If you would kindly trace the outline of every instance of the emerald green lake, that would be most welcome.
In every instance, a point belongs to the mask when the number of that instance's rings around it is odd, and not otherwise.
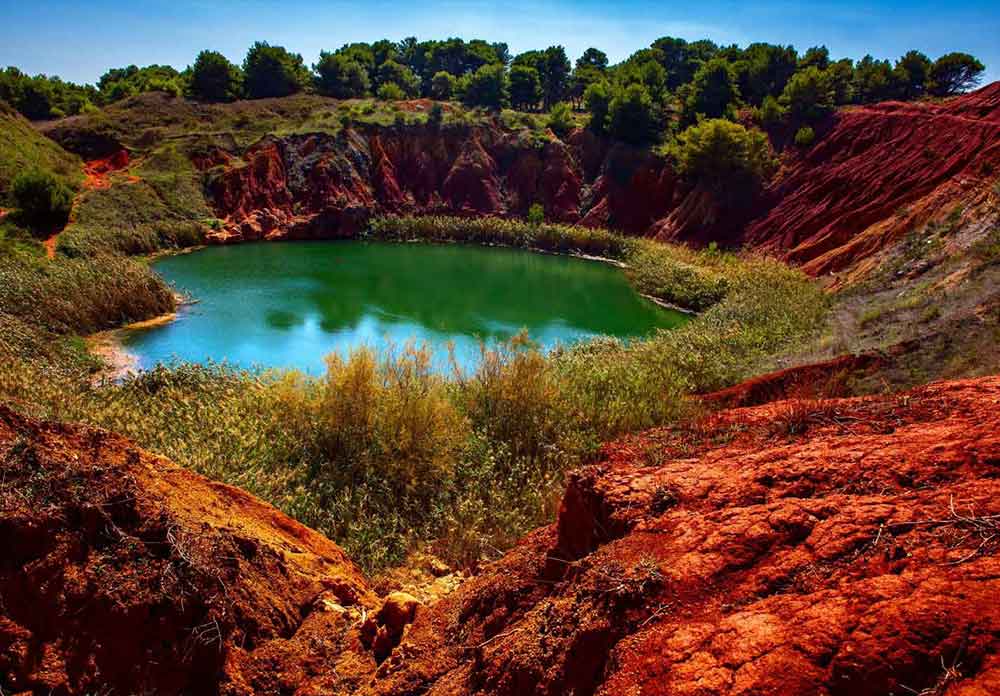
[[[625,338],[645,336],[659,328],[671,328],[686,321],[684,314],[664,309],[636,294],[619,270],[603,263],[516,250],[457,245],[397,244],[345,241],[339,242],[261,243],[209,248],[195,253],[164,258],[155,264],[156,270],[179,290],[198,301],[182,309],[176,321],[153,328],[128,332],[122,342],[144,368],[176,360],[195,362],[222,361],[243,367],[290,367],[320,375],[324,367],[323,356],[335,351],[343,355],[361,344],[379,348],[413,339],[434,347],[436,369],[447,369],[446,345],[452,341],[461,366],[473,367],[478,359],[480,339],[490,344],[510,337],[525,328],[531,338],[547,349],[603,334]]]

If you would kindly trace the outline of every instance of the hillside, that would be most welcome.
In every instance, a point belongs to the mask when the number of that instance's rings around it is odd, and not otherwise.
[[[224,224],[209,236],[228,241],[266,237],[334,237],[354,234],[371,216],[385,213],[523,216],[532,204],[541,202],[549,219],[698,244],[719,241],[774,253],[814,275],[840,273],[855,279],[871,272],[884,250],[898,243],[909,231],[950,219],[964,223],[995,215],[1000,154],[1000,83],[939,103],[892,103],[842,109],[820,126],[816,143],[805,152],[791,146],[782,152],[783,167],[752,210],[725,210],[707,193],[679,181],[667,160],[646,150],[606,141],[580,128],[561,139],[537,124],[519,125],[514,117],[490,118],[479,112],[452,111],[440,129],[427,124],[428,101],[401,102],[388,110],[373,103],[306,97],[212,106],[197,105],[159,95],[145,95],[97,115],[69,118],[46,131],[60,143],[86,157],[104,157],[124,147],[135,157],[180,152],[203,174],[209,206]]]
[[[6,204],[10,185],[17,174],[24,170],[35,168],[51,172],[73,184],[78,184],[81,179],[80,170],[81,163],[78,157],[69,153],[38,132],[34,126],[0,100],[0,207]]]
[[[968,696],[994,693],[1000,685],[1000,642],[997,466],[1000,461],[1000,379],[934,384],[910,393],[867,399],[780,402],[728,411],[691,425],[647,432],[606,446],[599,462],[571,476],[556,523],[528,535],[516,548],[440,601],[426,607],[399,593],[377,600],[367,582],[334,545],[235,488],[209,482],[101,431],[38,423],[0,409],[3,520],[0,535],[9,553],[0,569],[0,680],[16,691],[88,693],[99,685],[125,693],[466,694],[876,694],[916,692]]]

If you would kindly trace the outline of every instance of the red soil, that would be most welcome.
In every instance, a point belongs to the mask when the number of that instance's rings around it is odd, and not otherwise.
[[[888,103],[848,109],[834,117],[828,131],[819,135],[816,146],[788,166],[768,193],[772,208],[746,228],[745,240],[751,245],[775,253],[817,275],[871,263],[875,254],[924,222],[943,219],[960,205],[970,217],[976,208],[997,197],[993,190],[1000,172],[1000,82],[975,92],[943,103]]]
[[[378,694],[479,694],[902,694],[942,685],[937,694],[980,696],[1000,690],[1000,503],[1000,378],[933,385],[900,397],[809,402],[792,401],[728,412],[692,428],[649,432],[606,447],[603,462],[572,475],[556,526],[532,534],[503,560],[418,617],[371,689]]]
[[[417,605],[406,595],[391,596],[380,608],[361,575],[334,545],[238,490],[209,482],[98,431],[35,423],[0,409],[0,542],[7,551],[0,566],[0,682],[6,690],[82,694],[107,684],[119,692],[267,694],[756,694],[763,695],[931,693],[964,696],[995,694],[1000,681],[1000,377],[936,384],[903,395],[865,399],[786,401],[727,411],[692,425],[648,432],[606,446],[600,461],[571,475],[556,524],[528,535],[515,549],[432,607]]]
[[[0,549],[0,688],[5,693],[217,693],[220,683],[230,683],[232,692],[252,693],[243,682],[242,665],[258,658],[272,643],[286,641],[305,623],[326,623],[334,640],[334,605],[357,614],[374,603],[364,578],[336,545],[238,489],[213,482],[139,450],[123,439],[101,431],[35,423],[0,406]]]
[[[85,181],[84,188],[97,190],[111,188],[110,174],[126,169],[130,163],[130,156],[128,150],[120,149],[108,157],[92,160],[85,163],[84,168]]]
[[[779,255],[816,275],[847,270],[867,270],[880,252],[916,226],[945,217],[960,205],[970,212],[996,198],[993,189],[1000,166],[1000,82],[943,103],[888,103],[842,110],[820,127],[816,145],[806,153],[786,152],[784,169],[754,207],[736,210],[722,207],[711,194],[681,184],[664,158],[624,145],[611,145],[583,129],[539,147],[527,135],[503,131],[498,125],[457,130],[375,128],[334,137],[320,134],[264,139],[236,158],[221,151],[198,156],[201,167],[222,166],[210,187],[218,215],[228,223],[221,240],[285,237],[334,237],[353,234],[371,214],[386,213],[523,216],[533,203],[542,203],[550,220],[611,228],[676,241],[746,245]]]

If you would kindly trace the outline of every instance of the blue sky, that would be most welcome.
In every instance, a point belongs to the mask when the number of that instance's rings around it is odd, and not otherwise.
[[[933,57],[956,49],[971,52],[987,65],[987,80],[1000,80],[1000,1],[891,1],[789,2],[785,0],[672,2],[665,0],[558,0],[553,2],[424,0],[417,2],[370,0],[364,2],[243,0],[91,1],[0,0],[0,65],[15,65],[30,73],[44,72],[78,82],[93,82],[109,67],[163,63],[183,69],[202,48],[215,48],[239,63],[249,44],[258,39],[287,46],[313,63],[321,49],[334,49],[347,42],[414,35],[421,39],[457,36],[508,42],[513,53],[554,44],[564,44],[572,60],[591,44],[606,51],[614,62],[665,34],[693,40],[707,37],[721,44],[763,41],[794,44],[800,51],[815,44],[827,44],[833,56],[859,58],[866,53],[893,59],[913,47]]]

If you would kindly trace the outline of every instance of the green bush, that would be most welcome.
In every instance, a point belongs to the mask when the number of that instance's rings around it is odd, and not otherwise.
[[[678,172],[684,177],[718,191],[747,190],[757,185],[769,176],[775,164],[770,152],[767,136],[758,130],[749,130],[742,126],[724,119],[709,119],[692,126],[679,135],[671,151],[675,159]]]
[[[319,61],[313,68],[317,74],[316,81],[317,91],[321,94],[341,99],[356,98],[362,97],[369,93],[370,87],[370,80],[367,70],[360,64],[346,55],[329,53],[324,51],[320,53]]]
[[[572,111],[569,105],[564,102],[559,102],[552,107],[547,120],[547,126],[557,135],[561,137],[565,136],[574,126]]]
[[[204,50],[199,53],[193,65],[190,69],[190,77],[188,85],[188,92],[193,99],[208,102],[226,102],[238,99],[242,94],[242,86],[243,76],[239,68],[233,64],[220,53],[213,51]]]
[[[613,137],[623,141],[635,144],[646,144],[657,140],[662,128],[656,108],[646,88],[640,84],[632,84],[627,87],[616,91],[608,107],[608,130]]]
[[[815,141],[815,131],[810,127],[806,126],[799,129],[794,136],[794,142],[796,146],[803,148],[809,148]]]
[[[380,100],[387,101],[397,101],[405,99],[406,97],[401,88],[394,83],[389,82],[380,86],[377,92],[377,95]]]
[[[539,203],[534,203],[529,208],[527,218],[528,223],[535,225],[540,225],[544,223],[545,217],[544,207]]]
[[[280,46],[272,46],[265,42],[256,42],[250,48],[244,60],[243,67],[246,95],[252,99],[287,96],[299,92],[308,84],[310,77],[301,55],[292,53]]]
[[[433,99],[444,101],[452,99],[456,88],[456,79],[454,75],[445,71],[439,71],[433,75],[431,82],[431,89],[430,94]]]
[[[62,227],[68,220],[73,200],[73,192],[67,185],[50,173],[39,170],[32,170],[19,175],[12,181],[11,192],[13,202],[17,206],[19,218],[32,229],[45,233]]]

